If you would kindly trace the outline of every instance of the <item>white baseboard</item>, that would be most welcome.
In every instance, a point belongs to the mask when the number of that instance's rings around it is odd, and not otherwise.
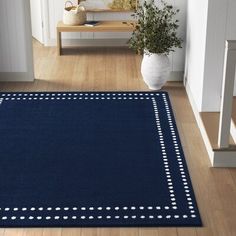
[[[191,106],[196,120],[199,128],[206,147],[211,164],[213,167],[214,159],[214,153],[211,147],[210,140],[209,142],[208,136],[204,127],[204,125],[201,118],[195,102],[190,88],[187,81],[185,81],[185,86],[189,101]]]
[[[170,76],[168,80],[169,81],[183,81],[184,76],[184,72],[182,71],[172,71],[170,74]]]
[[[214,153],[214,160],[213,167],[231,168],[236,167],[236,151],[219,151]]]
[[[232,119],[231,121],[231,125],[230,129],[231,135],[235,143],[236,143],[236,125]]]
[[[0,72],[0,82],[33,82],[34,80],[34,75],[33,77],[32,73],[26,72]]]

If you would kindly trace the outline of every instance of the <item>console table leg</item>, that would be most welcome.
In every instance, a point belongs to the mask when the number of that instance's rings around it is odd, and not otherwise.
[[[57,50],[59,57],[62,53],[62,45],[61,32],[58,31],[57,34]]]

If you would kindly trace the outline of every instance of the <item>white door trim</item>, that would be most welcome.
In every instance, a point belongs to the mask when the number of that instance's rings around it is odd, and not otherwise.
[[[50,37],[49,22],[49,1],[47,0],[41,0],[42,7],[42,11],[43,27],[43,34],[44,42],[44,46],[49,46]]]
[[[31,19],[32,31],[32,36],[42,44],[44,44],[44,40],[43,23],[43,1],[41,0],[30,0]]]
[[[30,0],[26,0],[28,1],[22,1],[24,2],[25,28],[26,38],[25,43],[27,52],[27,75],[28,73],[27,80],[30,81],[34,81],[35,77],[34,76],[34,64],[33,53],[32,36],[31,22],[30,7]]]
[[[33,82],[35,78],[34,75],[34,71],[33,54],[32,35],[31,23],[30,6],[30,0],[24,0],[23,2],[22,0],[24,15],[24,21],[25,39],[24,44],[25,42],[26,56],[26,71],[24,72],[0,72],[0,81],[5,81],[10,82],[8,81],[21,82],[25,82],[25,81],[29,82]]]
[[[220,115],[219,133],[218,140],[218,144],[220,148],[229,148],[230,130],[232,113],[233,95],[235,77],[236,59],[236,40],[227,40],[226,43],[225,48],[224,69],[223,81],[222,90],[222,97]]]

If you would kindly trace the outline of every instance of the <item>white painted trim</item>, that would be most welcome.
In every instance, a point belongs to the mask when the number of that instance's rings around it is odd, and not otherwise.
[[[169,81],[171,82],[174,81],[172,82],[177,81],[183,81],[184,75],[184,71],[172,71],[170,74],[170,76],[168,80]]]
[[[30,5],[30,0],[26,0],[22,1],[23,6],[23,10],[24,22],[23,29],[25,39],[23,43],[25,44],[25,47],[26,67],[23,72],[0,72],[0,81],[8,81],[6,82],[12,81],[19,82],[24,81],[28,82],[30,81],[34,81],[34,72],[33,55],[32,34],[31,26]]]
[[[220,148],[228,148],[229,146],[230,128],[231,123],[232,107],[233,102],[234,82],[235,78],[236,58],[236,41],[226,41],[225,49],[224,68],[223,80],[222,93],[222,97],[220,115],[219,133],[218,138],[218,144]]]
[[[207,134],[205,128],[198,110],[194,100],[193,97],[191,90],[188,84],[188,82],[186,82],[185,86],[188,97],[194,113],[195,117],[196,120],[202,136],[210,161],[212,167],[236,167],[236,151],[213,151]]]
[[[43,0],[40,0],[41,12],[42,26],[42,42],[40,42],[44,45],[45,40],[45,36],[44,33],[45,35],[44,28],[44,15],[45,13],[43,7],[44,7],[43,2]]]
[[[236,50],[236,40],[227,40],[226,44],[226,48],[229,50]]]
[[[48,0],[41,0],[42,6],[42,11],[43,27],[43,35],[44,45],[46,46],[50,46],[50,39],[49,22],[49,4]]]
[[[0,82],[32,82],[34,81],[34,77],[33,77],[31,72],[0,72]]]
[[[191,106],[197,123],[201,133],[203,140],[205,144],[206,149],[208,153],[209,158],[212,166],[213,166],[214,160],[214,153],[211,147],[211,145],[206,131],[203,123],[199,112],[196,104],[193,97],[190,87],[188,83],[188,81],[186,81],[185,84],[185,86],[188,98]]]
[[[25,74],[25,80],[23,81],[34,81],[34,69],[33,54],[32,35],[31,21],[30,8],[30,0],[25,0],[24,2],[23,0],[24,8],[24,13],[25,19],[24,17],[25,29],[25,41],[26,55],[27,71]],[[14,78],[13,74],[12,77],[13,78]],[[18,81],[18,79],[15,80]]]
[[[236,167],[236,151],[219,151],[214,153],[214,160],[213,167],[225,167],[223,168],[230,167]]]
[[[233,139],[236,144],[236,125],[233,120],[234,119],[231,119],[231,123],[230,132]]]

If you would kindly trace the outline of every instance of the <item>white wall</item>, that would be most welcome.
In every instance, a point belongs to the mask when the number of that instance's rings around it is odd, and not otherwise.
[[[46,19],[48,15],[49,23],[46,27],[48,28],[47,38],[45,41],[47,46],[56,46],[56,26],[58,21],[62,20],[63,9],[64,5],[64,0],[44,0],[44,8],[49,10],[46,15]],[[78,39],[120,39],[121,44],[124,44],[130,36],[130,33],[113,33],[109,32],[107,33],[69,33],[63,34],[64,42],[67,45],[78,44]],[[91,13],[87,15],[89,20],[128,20],[132,19],[130,13]],[[180,21],[180,25],[179,34],[185,40],[186,22],[186,4],[187,0],[169,0],[167,1],[176,7],[180,8],[181,11],[178,17]],[[183,44],[183,49],[177,49],[175,53],[170,55],[170,59],[172,64],[172,71],[184,71],[185,44]],[[73,2],[75,3],[78,1],[74,0]],[[91,41],[88,42],[91,43]]]
[[[32,48],[29,14],[30,10],[29,9],[30,5],[28,0],[12,0],[10,1],[0,1],[0,30],[1,28],[0,37],[0,80],[3,81],[29,81],[33,80]]]
[[[187,82],[186,84],[191,93],[199,111],[219,111],[220,109],[223,73],[225,42],[228,39],[236,39],[236,33],[235,26],[236,18],[235,14],[236,10],[236,4],[235,0],[201,0],[197,1],[193,0],[189,0],[188,3],[187,38],[187,42],[185,75]]]
[[[204,74],[205,52],[206,38],[207,28],[208,0],[188,0],[187,9],[187,26],[186,49],[186,59],[185,76],[186,84],[189,88],[192,94],[194,100],[198,109],[201,110],[202,106],[202,100],[203,86]]]
[[[228,11],[227,24],[226,35],[227,39],[232,40],[236,40],[236,13],[235,15],[236,9],[236,1],[234,0],[228,0]],[[236,77],[235,79],[234,92],[234,96],[236,96]]]
[[[207,34],[206,43],[205,62],[204,83],[203,88],[202,107],[202,111],[220,111],[221,93],[223,77],[224,54],[225,50],[225,42],[227,38],[226,34],[226,30],[228,9],[228,0],[209,0],[208,11]]]

